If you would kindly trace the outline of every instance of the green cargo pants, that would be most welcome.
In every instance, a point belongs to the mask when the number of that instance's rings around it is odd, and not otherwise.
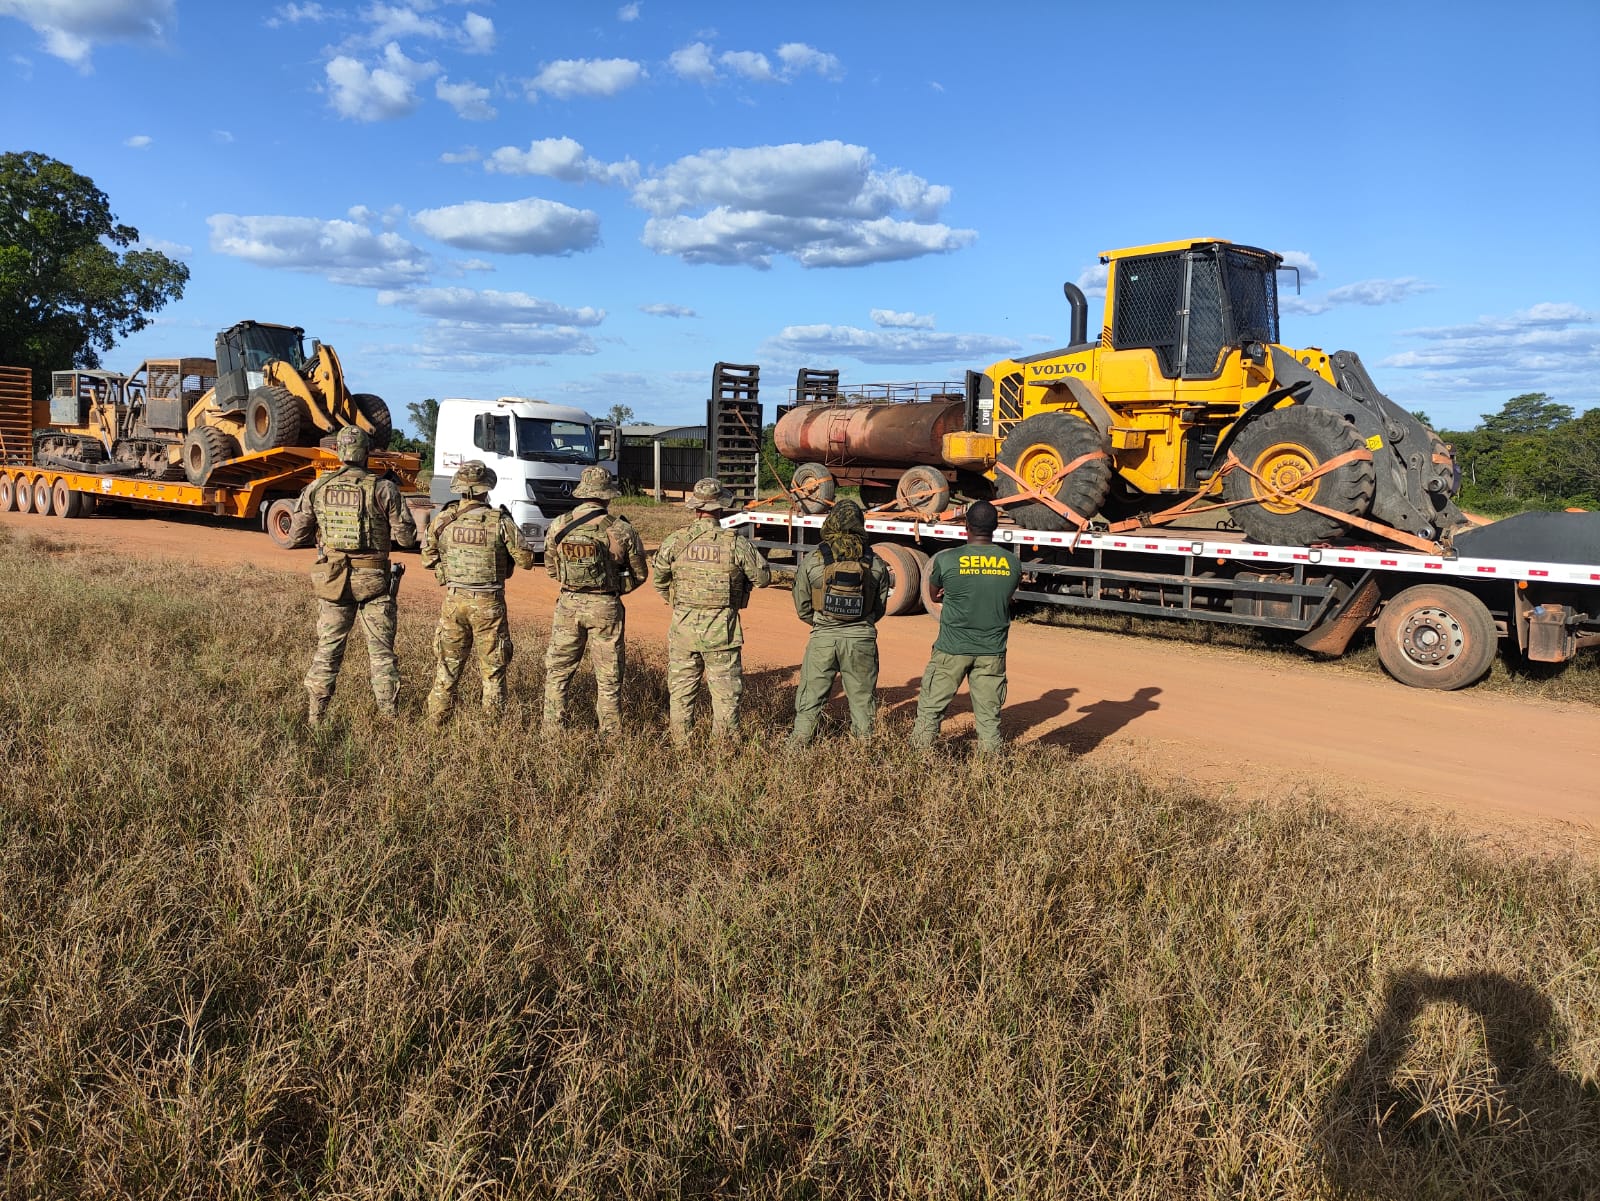
[[[1004,747],[999,718],[1007,695],[1006,658],[1005,654],[977,656],[953,655],[934,650],[923,676],[912,738],[913,745],[926,748],[936,742],[944,715],[963,680],[967,681],[980,751],[997,751]]]
[[[852,737],[864,741],[871,737],[876,707],[876,691],[879,663],[875,628],[869,622],[854,625],[813,627],[809,637],[801,666],[795,701],[795,718],[789,741],[794,746],[808,745],[814,738],[820,715],[831,691],[835,673],[839,676],[851,713]]]

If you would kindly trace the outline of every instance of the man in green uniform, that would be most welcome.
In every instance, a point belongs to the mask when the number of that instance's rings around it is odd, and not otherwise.
[[[336,434],[335,449],[342,466],[310,483],[299,496],[289,529],[289,545],[304,546],[315,540],[320,552],[310,574],[319,604],[316,653],[304,681],[309,696],[308,719],[313,726],[321,723],[334,690],[348,636],[358,619],[368,645],[373,692],[379,712],[390,717],[398,714],[399,667],[394,653],[395,603],[391,588],[389,555],[391,544],[414,548],[417,534],[396,482],[367,470],[371,441],[365,430],[346,425]]]
[[[798,616],[812,627],[804,654],[795,702],[795,721],[788,741],[792,749],[804,746],[812,741],[835,674],[839,675],[850,708],[853,738],[862,743],[870,738],[876,707],[876,687],[879,665],[875,625],[884,615],[891,585],[885,562],[866,548],[863,510],[854,500],[839,500],[821,526],[821,547],[805,557],[795,575],[792,594]]]
[[[751,589],[770,583],[770,569],[749,538],[720,526],[719,517],[728,506],[721,484],[714,477],[699,480],[686,504],[697,515],[690,525],[669,535],[653,558],[654,585],[673,607],[668,646],[668,678],[672,738],[680,746],[689,742],[700,680],[704,675],[711,698],[713,736],[729,736],[736,730],[742,687],[742,628],[738,613],[747,603]]]
[[[939,632],[922,680],[912,741],[917,747],[931,747],[938,736],[943,716],[964,678],[968,683],[980,751],[998,751],[1004,746],[999,721],[1006,695],[1006,656],[1011,601],[1020,581],[1021,569],[1017,555],[992,543],[999,517],[996,508],[985,500],[967,508],[967,545],[938,552],[928,565],[931,596],[942,603]]]
[[[464,461],[452,477],[450,488],[463,499],[449,503],[432,521],[422,543],[421,559],[446,589],[434,641],[437,668],[425,708],[429,723],[442,727],[453,710],[457,685],[470,653],[475,649],[482,685],[483,711],[497,716],[504,708],[506,672],[513,654],[504,595],[504,582],[518,566],[531,570],[535,560],[511,516],[487,504],[487,495],[496,483],[495,473],[479,460]]]
[[[544,564],[549,575],[561,583],[545,661],[544,727],[548,732],[565,726],[570,685],[588,645],[595,677],[597,718],[600,735],[620,735],[622,729],[620,696],[625,654],[625,610],[620,598],[643,584],[648,574],[641,538],[624,516],[609,514],[609,502],[620,494],[609,471],[603,466],[586,467],[572,495],[584,502],[552,523],[547,535]]]

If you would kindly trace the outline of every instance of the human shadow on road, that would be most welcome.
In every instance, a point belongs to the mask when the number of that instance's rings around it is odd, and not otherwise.
[[[1103,699],[1081,707],[1075,720],[1067,725],[1048,731],[1035,740],[1038,745],[1065,746],[1077,754],[1085,754],[1099,746],[1106,738],[1129,725],[1140,717],[1162,707],[1155,699],[1163,691],[1159,687],[1147,686],[1139,689],[1127,700]],[[1030,705],[1021,705],[1011,712],[1019,713],[1028,709]]]
[[[1504,1197],[1600,1198],[1600,1085],[1560,1070],[1550,1057],[1567,1039],[1546,997],[1526,983],[1489,971],[1442,976],[1410,969],[1389,980],[1382,1008],[1363,1048],[1328,1096],[1316,1136],[1316,1149],[1332,1183],[1354,1195],[1401,1199]],[[1446,1052],[1455,1065],[1418,1063],[1416,1025],[1426,1006],[1451,1003],[1477,1015],[1493,1076],[1469,1072],[1455,1047]]]

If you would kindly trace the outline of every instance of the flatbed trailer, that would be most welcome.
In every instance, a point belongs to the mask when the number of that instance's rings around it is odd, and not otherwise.
[[[1494,525],[1495,537],[1478,539],[1497,548],[1527,542],[1554,554],[1523,559],[1471,553],[1475,531],[1457,538],[1457,550],[1432,553],[1355,544],[1300,546],[1257,544],[1226,530],[1048,533],[1002,523],[993,540],[1021,555],[1024,573],[1018,600],[1088,611],[1217,622],[1283,632],[1309,651],[1328,656],[1342,655],[1358,631],[1373,627],[1380,659],[1393,678],[1413,687],[1453,689],[1473,684],[1488,671],[1501,644],[1534,662],[1561,663],[1600,641],[1600,514],[1525,514]],[[894,582],[890,615],[936,609],[922,570],[933,552],[966,542],[960,520],[925,522],[868,512],[866,526],[872,548],[886,562]],[[724,519],[724,525],[745,530],[764,553],[797,558],[816,545],[823,516],[753,506]]]
[[[72,519],[87,517],[118,503],[147,510],[192,512],[243,520],[257,519],[276,543],[286,547],[295,498],[318,474],[338,468],[339,461],[333,452],[320,447],[285,447],[243,455],[218,468],[204,487],[180,481],[161,481],[124,474],[105,474],[67,470],[24,462],[0,462],[0,512],[16,511]],[[374,471],[392,471],[415,518],[433,507],[425,495],[414,492],[420,457],[409,454],[375,451],[368,463]]]

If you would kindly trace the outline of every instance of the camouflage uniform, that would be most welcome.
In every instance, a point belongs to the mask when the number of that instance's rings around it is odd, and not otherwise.
[[[414,548],[417,533],[395,482],[366,470],[370,438],[356,427],[344,427],[337,436],[336,449],[343,466],[314,480],[300,493],[289,531],[290,546],[305,546],[316,540],[320,553],[311,573],[314,592],[318,599],[317,648],[304,682],[308,695],[308,719],[314,724],[320,721],[333,694],[348,636],[359,618],[368,649],[373,693],[380,712],[392,716],[398,712],[399,668],[394,652],[395,604],[390,591],[390,544]]]
[[[752,588],[766,585],[771,579],[769,567],[748,538],[720,526],[716,515],[727,507],[718,480],[702,479],[685,505],[698,513],[696,521],[667,537],[654,558],[654,586],[673,606],[673,617],[669,633],[668,680],[672,737],[680,746],[689,740],[700,680],[704,675],[711,698],[714,736],[730,735],[736,727],[742,687],[742,629],[739,616]]]
[[[424,538],[421,559],[447,589],[433,643],[437,664],[433,686],[426,702],[426,718],[435,725],[443,724],[453,709],[457,685],[470,653],[475,649],[482,683],[482,706],[487,713],[498,714],[504,706],[505,675],[513,653],[504,598],[504,581],[517,566],[531,570],[535,560],[511,516],[488,505],[484,499],[495,481],[493,472],[476,459],[463,463],[452,479],[451,490],[463,494],[463,499],[449,504],[432,522]]]
[[[876,623],[884,617],[891,583],[885,562],[866,547],[863,515],[859,505],[848,499],[839,501],[822,527],[823,546],[805,557],[795,575],[792,595],[798,616],[811,627],[801,668],[795,700],[795,721],[788,741],[792,748],[811,743],[836,673],[839,677],[851,712],[852,736],[859,741],[870,739],[875,714],[878,667]]]
[[[625,609],[619,597],[642,585],[648,574],[642,542],[627,519],[609,514],[607,503],[618,495],[609,471],[599,466],[586,468],[573,495],[585,502],[552,522],[545,542],[545,564],[548,574],[562,585],[555,608],[545,662],[544,729],[552,731],[567,725],[566,707],[571,685],[587,645],[596,682],[596,707],[599,730],[602,735],[619,735],[622,729],[620,697],[625,654]]]

